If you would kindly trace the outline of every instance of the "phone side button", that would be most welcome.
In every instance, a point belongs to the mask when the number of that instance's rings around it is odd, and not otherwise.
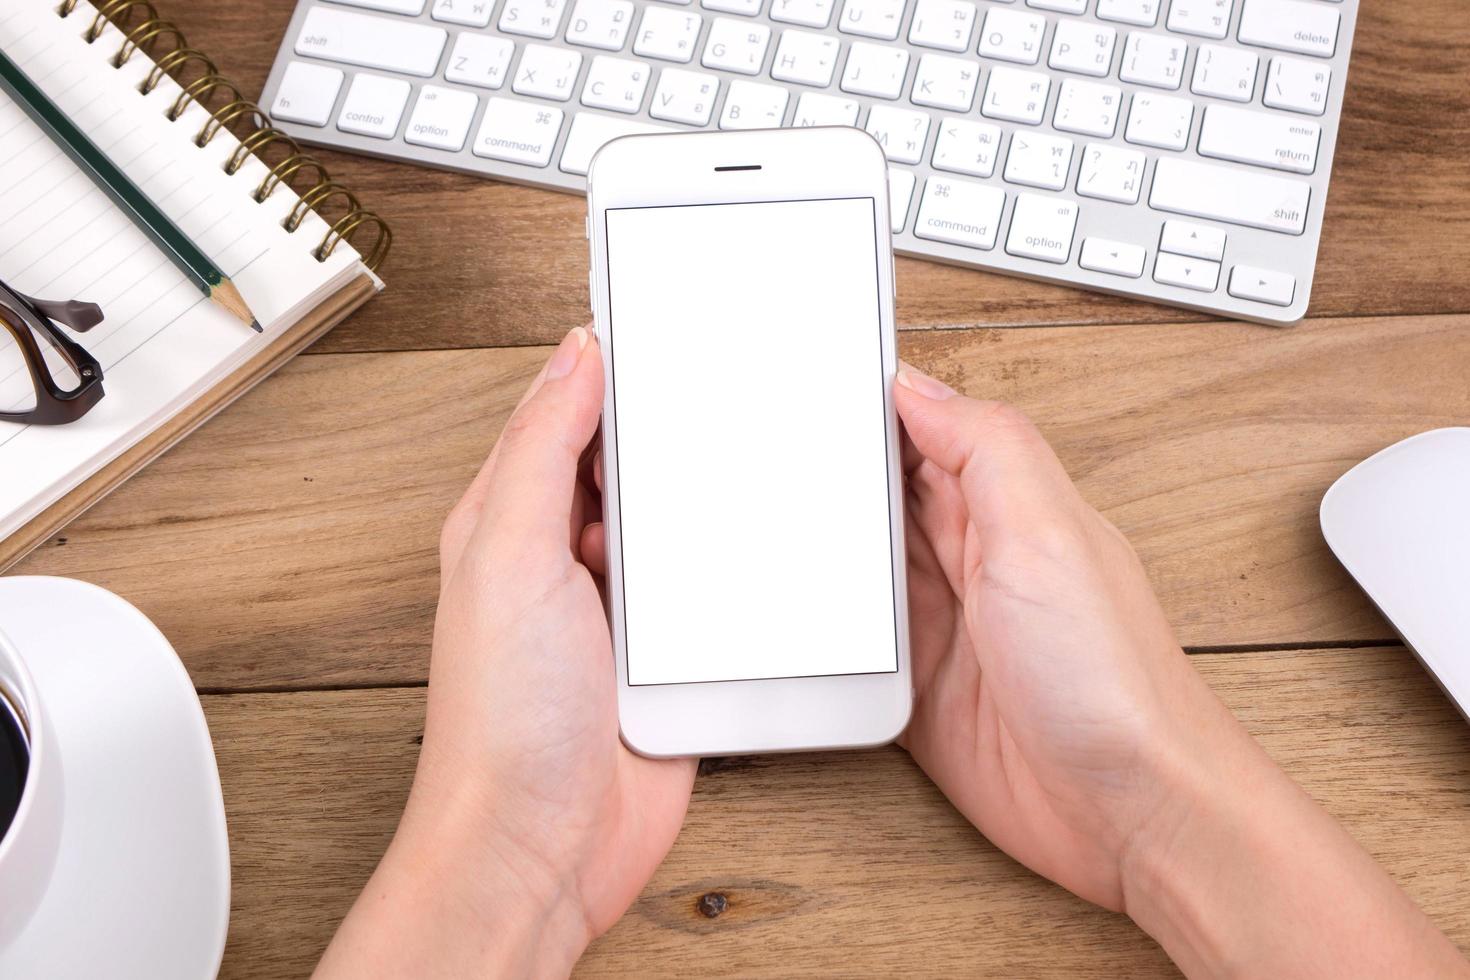
[[[594,291],[595,287],[594,281],[593,270],[589,265],[588,274],[589,308],[595,314],[595,295]],[[594,325],[594,333],[595,331],[595,323]]]

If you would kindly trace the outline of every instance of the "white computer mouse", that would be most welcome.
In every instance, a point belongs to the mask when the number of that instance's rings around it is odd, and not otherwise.
[[[1387,448],[1354,467],[1330,488],[1320,506],[1321,528],[1331,549],[1466,717],[1470,720],[1470,428],[1446,428],[1417,435]]]

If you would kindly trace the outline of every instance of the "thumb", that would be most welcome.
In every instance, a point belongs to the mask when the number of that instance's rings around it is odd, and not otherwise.
[[[1023,413],[1006,403],[970,399],[905,363],[896,377],[895,403],[913,447],[926,460],[958,479],[970,513],[971,522],[984,540],[994,534],[1012,534],[1074,512],[1081,499],[1061,463],[1033,423]]]
[[[603,393],[603,372],[597,344],[586,329],[579,327],[570,332],[554,352],[533,389],[508,419],[488,464],[481,487],[483,494],[475,537],[495,529],[506,529],[524,538],[558,542],[568,548],[568,528],[582,454],[597,432]]]

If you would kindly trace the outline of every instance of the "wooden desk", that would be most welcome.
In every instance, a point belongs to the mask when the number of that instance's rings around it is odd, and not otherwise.
[[[1363,4],[1310,322],[1286,330],[1209,321],[1176,310],[908,260],[899,269],[903,355],[970,393],[1016,401],[1037,419],[1090,499],[1130,536],[1198,668],[1278,760],[1356,835],[1462,947],[1470,947],[1470,732],[1332,559],[1317,530],[1316,507],[1330,481],[1373,451],[1416,431],[1470,420],[1470,104],[1470,27],[1457,0]],[[234,907],[225,977],[304,975],[390,839],[417,754],[436,583],[436,531],[554,339],[587,316],[582,200],[328,152],[329,164],[391,220],[398,234],[383,297],[29,558],[18,572],[80,576],[132,599],[172,638],[205,698],[228,804],[234,863]],[[1173,967],[1126,919],[1097,910],[1013,864],[963,822],[899,749],[834,755],[716,760],[705,766],[680,841],[633,910],[586,955],[584,974],[766,974],[1162,975]],[[250,92],[259,91],[295,0],[243,4],[167,2],[165,12]],[[713,890],[730,899],[716,920],[697,914],[696,899]]]

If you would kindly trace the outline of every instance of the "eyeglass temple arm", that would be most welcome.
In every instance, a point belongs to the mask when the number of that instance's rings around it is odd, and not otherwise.
[[[25,297],[36,309],[48,317],[63,324],[79,332],[87,332],[102,321],[103,313],[97,304],[75,300],[61,301],[48,301]]]

